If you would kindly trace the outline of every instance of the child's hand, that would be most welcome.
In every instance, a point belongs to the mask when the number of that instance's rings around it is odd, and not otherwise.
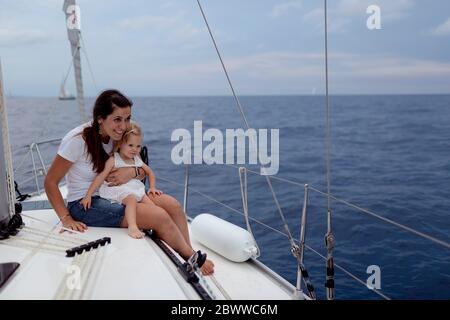
[[[147,194],[149,195],[153,194],[152,195],[158,196],[162,194],[163,194],[163,192],[154,188],[150,188]]]
[[[91,198],[90,196],[86,196],[81,200],[81,204],[82,204],[85,211],[90,208],[91,204]]]

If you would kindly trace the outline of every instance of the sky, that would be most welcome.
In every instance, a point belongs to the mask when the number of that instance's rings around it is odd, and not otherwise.
[[[104,88],[117,88],[132,96],[169,96],[230,95],[230,90],[198,7],[196,0],[77,0],[81,10],[81,24],[84,46],[82,63],[85,94],[92,97]],[[330,94],[397,94],[450,93],[450,0],[328,0]],[[325,90],[324,36],[323,0],[200,0],[238,95],[272,95],[323,94]],[[16,96],[57,96],[63,78],[67,72],[71,59],[64,14],[62,10],[63,0],[0,0],[0,55],[6,93]],[[367,21],[371,15],[366,9],[373,4],[380,8],[381,29],[369,30]],[[68,90],[75,93],[73,73],[69,75]]]

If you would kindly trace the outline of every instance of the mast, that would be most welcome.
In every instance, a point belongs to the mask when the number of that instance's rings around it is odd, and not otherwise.
[[[14,181],[12,165],[11,147],[9,141],[8,123],[7,114],[4,96],[4,91],[1,66],[1,60],[0,62],[0,136],[1,134],[0,141],[0,230],[8,222],[15,211],[14,207],[15,201],[15,196]]]
[[[81,49],[81,36],[80,13],[80,8],[76,4],[75,0],[64,0],[63,10],[66,15],[66,24],[67,28],[68,36],[71,46],[71,54],[72,52],[74,71],[76,84],[78,107],[79,105],[80,119],[82,123],[86,121],[84,95],[82,78],[81,63],[81,57],[80,53]]]

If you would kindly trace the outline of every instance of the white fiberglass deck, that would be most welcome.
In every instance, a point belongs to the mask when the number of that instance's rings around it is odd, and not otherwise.
[[[137,240],[128,236],[126,229],[114,228],[89,228],[83,235],[63,233],[64,239],[83,239],[87,242],[109,236],[113,242],[105,247],[103,263],[96,261],[100,266],[97,275],[84,275],[81,267],[81,277],[90,276],[83,293],[75,296],[84,299],[200,299],[193,289],[180,275],[173,264],[149,237]],[[3,288],[0,292],[0,299],[54,299],[74,258],[65,258],[64,248],[56,248],[60,252],[52,251],[34,250],[27,246],[34,245],[44,238],[36,236],[34,243],[29,241],[34,228],[48,231],[52,231],[52,235],[59,235],[60,226],[56,227],[58,220],[53,210],[32,210],[24,213],[24,220],[27,227],[16,236],[0,244],[0,262],[20,262],[21,266]],[[290,299],[294,288],[286,282],[277,278],[274,274],[264,271],[264,267],[259,262],[253,261],[242,263],[234,263],[203,247],[195,241],[195,235],[192,235],[193,246],[207,252],[209,257],[215,264],[215,277],[204,277],[217,299]],[[32,216],[47,222],[45,224],[25,217]],[[67,242],[67,248],[77,245]],[[53,243],[50,237],[47,242]],[[17,243],[24,247],[16,247]]]

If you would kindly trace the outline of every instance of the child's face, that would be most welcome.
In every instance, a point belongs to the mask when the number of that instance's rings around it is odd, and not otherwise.
[[[139,154],[141,150],[142,141],[142,137],[132,134],[130,134],[126,142],[120,146],[120,153],[123,157],[130,158],[130,159]]]

